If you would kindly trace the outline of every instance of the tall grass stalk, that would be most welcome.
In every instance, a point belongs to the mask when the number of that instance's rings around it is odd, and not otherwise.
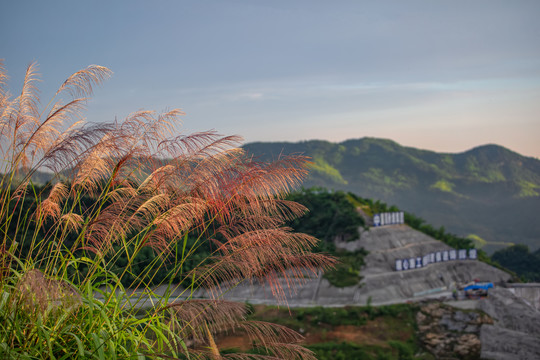
[[[283,224],[307,211],[300,205],[282,198],[305,177],[306,158],[300,156],[283,157],[271,163],[262,163],[244,153],[238,146],[241,140],[238,136],[223,136],[211,131],[176,136],[181,111],[177,109],[158,114],[150,111],[137,111],[122,121],[92,124],[81,120],[86,101],[93,89],[112,74],[102,66],[91,66],[75,73],[62,84],[50,102],[41,109],[36,84],[38,79],[36,63],[28,67],[20,94],[12,96],[7,89],[7,73],[0,63],[0,246],[0,354],[2,358],[31,359],[203,358],[216,359],[282,358],[314,359],[313,354],[297,344],[301,337],[287,328],[266,323],[245,321],[246,306],[220,299],[220,283],[234,284],[247,280],[267,284],[278,299],[283,299],[287,289],[282,288],[280,278],[299,280],[308,272],[332,266],[334,258],[309,252],[318,240],[305,234],[293,233]],[[239,328],[252,338],[254,346],[265,348],[266,355],[232,354],[220,355],[213,337]],[[189,295],[201,287],[211,289],[214,299],[192,299]],[[35,179],[46,174],[51,179],[44,185],[37,185]],[[153,291],[158,285],[167,288],[164,296]],[[185,291],[182,298],[173,298],[180,291]],[[150,298],[153,306],[143,308]]]

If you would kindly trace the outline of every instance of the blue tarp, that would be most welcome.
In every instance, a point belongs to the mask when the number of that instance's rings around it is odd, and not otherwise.
[[[485,290],[487,291],[489,288],[493,288],[493,283],[489,282],[485,283],[476,283],[468,286],[464,288],[464,291],[472,290],[476,290],[480,289]]]

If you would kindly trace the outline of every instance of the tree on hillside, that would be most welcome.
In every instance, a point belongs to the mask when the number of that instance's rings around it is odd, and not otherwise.
[[[520,244],[517,244],[497,251],[491,256],[492,260],[513,271],[525,281],[540,281],[540,259],[539,252],[533,253],[530,252],[528,246]]]
[[[297,231],[307,233],[328,243],[332,243],[336,237],[348,240],[353,240],[358,238],[358,228],[364,225],[364,221],[358,212],[346,193],[342,191],[331,191],[327,189],[318,187],[315,187],[291,193],[288,197],[288,199],[299,203],[305,206],[310,211],[298,218],[292,221],[292,227]]]

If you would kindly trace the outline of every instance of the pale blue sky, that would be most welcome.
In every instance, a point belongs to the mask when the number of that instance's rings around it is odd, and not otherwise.
[[[184,117],[184,132],[215,129],[224,134],[240,134],[248,141],[290,141],[320,139],[334,141],[371,136],[392,139],[404,145],[445,152],[460,152],[485,143],[497,143],[528,156],[540,157],[540,0],[421,1],[211,0],[183,1],[20,1],[1,1],[0,10],[0,58],[4,58],[11,80],[12,89],[18,89],[27,63],[37,60],[43,78],[42,91],[44,102],[68,75],[90,64],[105,65],[115,72],[114,76],[96,91],[87,113],[90,121],[109,121],[140,109],[162,110],[180,107],[188,114]]]

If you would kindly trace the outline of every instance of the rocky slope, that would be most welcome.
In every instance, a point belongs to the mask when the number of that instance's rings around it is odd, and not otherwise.
[[[429,295],[448,294],[456,284],[461,284],[477,279],[494,282],[506,282],[512,277],[507,273],[479,261],[473,260],[450,261],[434,263],[422,268],[398,272],[394,271],[395,260],[417,257],[440,251],[451,250],[449,246],[405,225],[391,225],[362,231],[360,239],[353,242],[346,242],[336,243],[336,246],[352,251],[362,248],[366,249],[369,253],[365,258],[366,264],[362,271],[363,279],[358,297],[359,303],[365,303],[369,297],[374,304],[382,304]]]
[[[487,298],[457,302],[452,301],[445,303],[433,301],[422,304],[416,316],[416,320],[418,327],[418,337],[423,347],[438,358],[445,359],[472,359],[511,360],[540,359],[540,313],[527,302],[513,294],[510,290],[501,287],[491,289]]]
[[[396,259],[422,256],[432,252],[450,250],[447,245],[405,225],[393,225],[371,229],[367,231],[362,230],[360,239],[353,242],[337,243],[338,246],[352,251],[363,247],[370,252],[365,258],[366,264],[361,273],[364,278],[358,285],[342,288],[336,288],[320,275],[312,276],[297,283],[294,291],[286,291],[283,295],[289,306],[319,306],[365,305],[369,302],[374,305],[397,303],[429,297],[450,296],[453,283],[464,283],[475,279],[488,280],[494,282],[504,282],[512,278],[509,274],[479,261],[473,260],[458,260],[431,264],[426,267],[412,270],[397,272],[394,269]],[[241,284],[230,288],[223,286],[221,290],[224,298],[229,300],[273,304],[275,300],[269,288],[255,284]],[[207,297],[213,293],[198,289],[194,296]],[[294,279],[281,279],[281,284],[285,290]]]
[[[465,310],[457,309],[439,302],[430,302],[422,305],[416,316],[416,320],[418,328],[418,338],[424,348],[431,353],[438,359],[478,359],[481,355],[482,344],[480,338],[481,328],[487,324],[493,324],[493,320],[487,315],[477,310]]]
[[[540,312],[539,312],[522,299],[516,296],[509,290],[502,288],[496,288],[491,291],[488,298],[477,303],[478,308],[494,319],[494,325],[483,325],[480,334],[480,340],[482,344],[481,357],[487,359],[499,360],[540,359]]]

